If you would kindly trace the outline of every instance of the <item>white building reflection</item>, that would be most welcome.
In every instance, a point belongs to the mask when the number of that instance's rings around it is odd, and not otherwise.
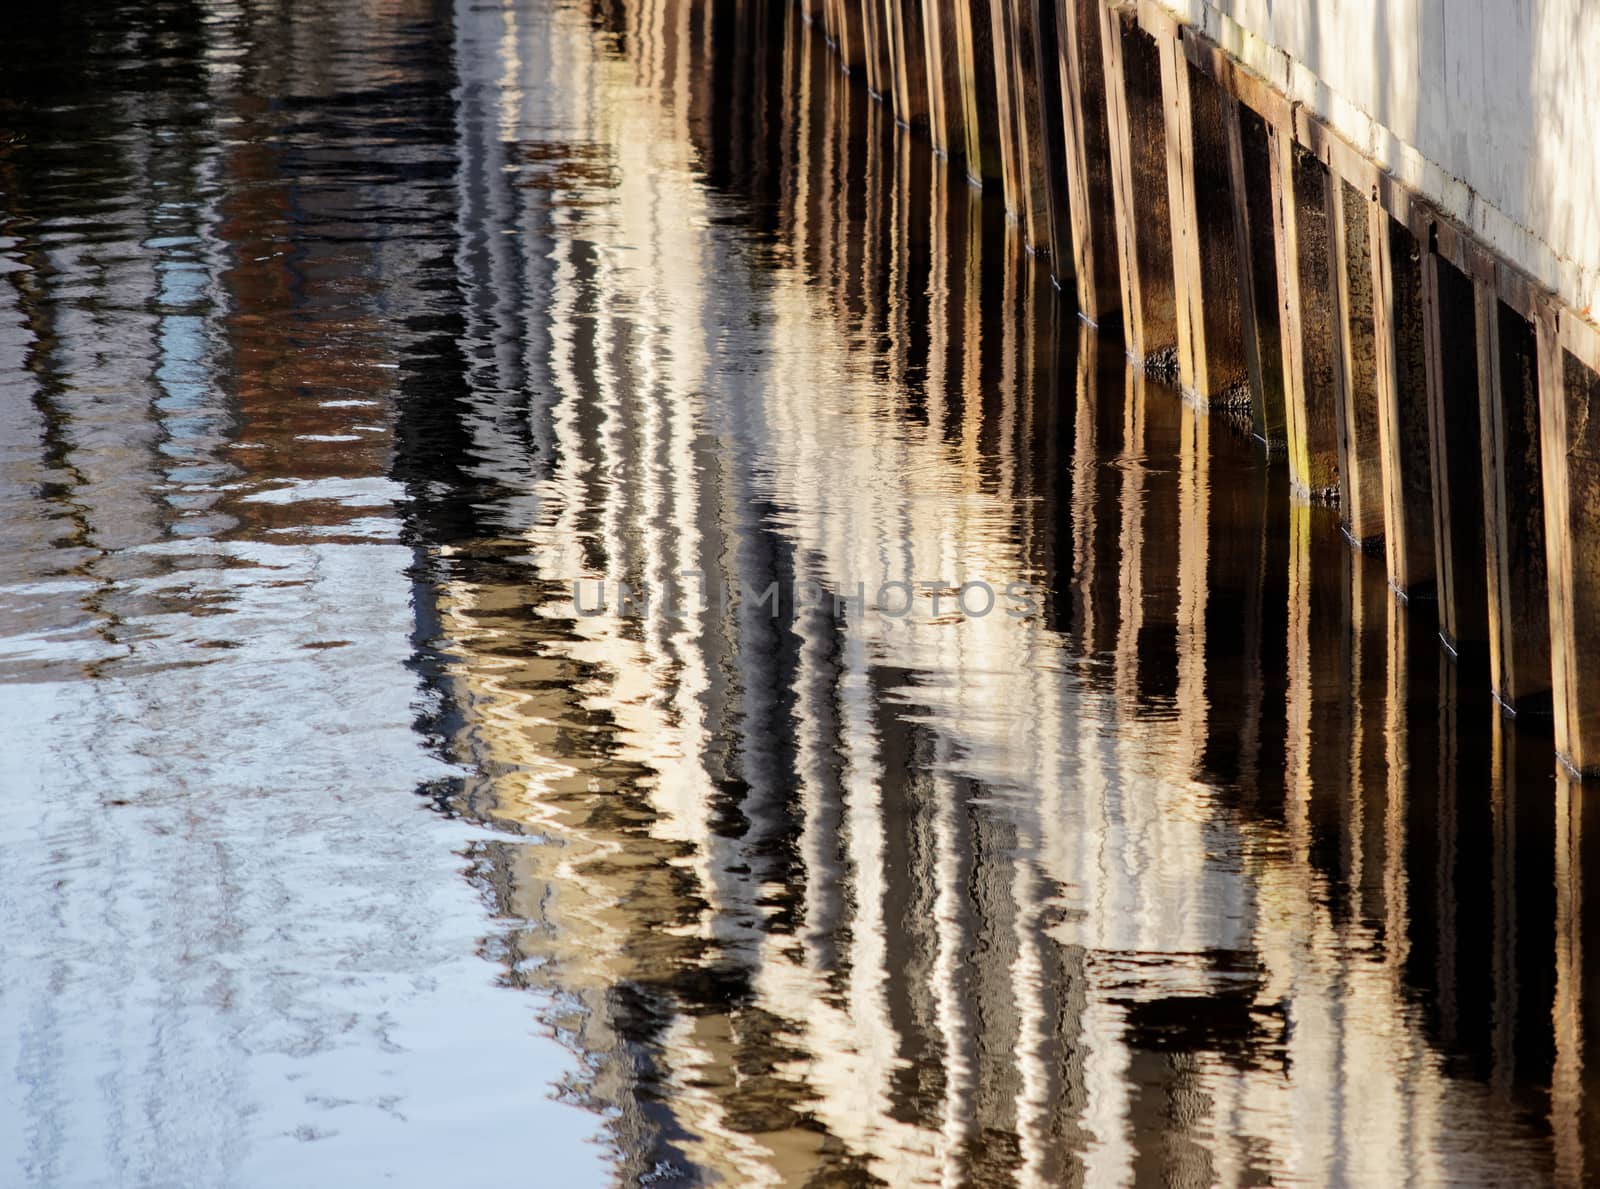
[[[967,193],[896,133],[797,19],[733,4],[642,2],[592,11],[456,7],[456,56],[462,79],[461,274],[474,379],[474,454],[508,496],[493,511],[504,536],[463,544],[437,599],[461,756],[476,769],[462,802],[536,836],[489,866],[508,916],[525,921],[511,967],[570,1003],[556,1024],[594,1064],[583,1093],[611,1111],[628,1178],[688,1165],[744,1185],[872,1176],[888,1184],[1477,1180],[1583,1175],[1585,1164],[1581,898],[1574,877],[1557,891],[1554,1027],[1508,995],[1507,963],[1540,963],[1512,935],[1539,910],[1517,899],[1551,864],[1516,847],[1505,815],[1530,779],[1493,726],[1493,804],[1449,756],[1474,715],[1381,585],[1304,510],[1274,512],[1248,454],[1061,318],[1037,269]],[[747,593],[794,581],[847,595],[897,579],[1026,583],[1052,593],[1035,616],[935,617],[814,609],[773,620],[749,601],[636,619],[573,612],[573,579],[663,586],[691,570]],[[1496,864],[1492,944],[1455,911],[1465,847]],[[1499,1042],[1482,1077],[1459,1013],[1484,1002]],[[1570,875],[1582,849],[1569,793],[1555,868]],[[1543,1115],[1537,1053],[1554,1047]]]

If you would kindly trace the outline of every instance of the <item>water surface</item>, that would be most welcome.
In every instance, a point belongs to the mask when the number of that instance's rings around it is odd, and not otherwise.
[[[1483,676],[1451,663],[1424,608],[1396,603],[1376,559],[1351,553],[1332,513],[1296,506],[1243,427],[1127,370],[1120,347],[1082,328],[999,211],[893,124],[789,9],[716,0],[59,5],[22,15],[0,49],[0,943],[0,1158],[26,1184],[891,1184],[1577,1182],[1595,1174],[1595,923],[1581,892],[1600,855],[1546,737],[1496,715]],[[965,583],[1027,592],[978,616],[954,600]],[[619,582],[656,602],[622,615]]]

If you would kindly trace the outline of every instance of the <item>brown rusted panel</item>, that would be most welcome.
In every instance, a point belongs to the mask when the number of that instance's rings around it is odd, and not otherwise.
[[[1091,323],[1105,328],[1121,319],[1122,299],[1119,279],[1110,139],[1111,97],[1107,91],[1099,0],[1056,0],[1059,62],[1066,157],[1065,164],[1072,251],[1079,309]]]

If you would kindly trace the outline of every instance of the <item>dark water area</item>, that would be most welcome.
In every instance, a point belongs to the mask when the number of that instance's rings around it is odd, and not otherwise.
[[[1600,869],[1600,833],[1539,730],[1497,714],[1483,676],[1450,660],[1427,608],[1394,599],[1380,559],[1351,551],[1331,510],[1298,506],[1241,423],[1193,408],[1079,323],[999,209],[892,123],[789,7],[711,0],[299,3],[43,5],[9,15],[0,68],[0,1183],[36,1185],[526,1184],[947,1185],[1582,1182],[1600,1175],[1598,918],[1582,891]]]

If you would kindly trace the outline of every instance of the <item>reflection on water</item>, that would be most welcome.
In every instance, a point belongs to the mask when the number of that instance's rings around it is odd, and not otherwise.
[[[5,789],[0,1148],[27,1179],[218,1182],[500,1175],[568,1183],[935,1184],[1585,1179],[1598,1162],[1582,882],[1600,863],[1581,792],[1556,772],[1547,741],[1520,738],[1323,511],[1296,507],[1240,429],[1192,410],[1078,325],[1000,215],[893,125],[787,8],[704,0],[343,5],[332,0],[34,15],[0,51],[0,441]],[[676,613],[579,615],[574,579],[660,590],[690,571],[745,598],[686,600]],[[903,618],[870,605],[881,582],[1038,590],[1036,614],[961,617],[923,588]],[[770,583],[868,600],[757,604]]]
[[[186,1186],[456,1183],[464,1167],[504,1183],[527,1169],[525,1128],[538,1128],[543,1165],[571,1185],[603,1176],[597,1122],[549,1098],[548,1086],[576,1064],[513,996],[494,987],[479,951],[507,933],[487,923],[459,852],[489,832],[430,815],[416,794],[455,772],[414,725],[432,707],[415,676],[417,543],[406,515],[404,358],[434,352],[454,304],[430,295],[423,269],[452,243],[456,165],[448,32],[423,5],[374,12],[178,4],[63,5],[9,12],[0,56],[0,926],[0,1184]]]

